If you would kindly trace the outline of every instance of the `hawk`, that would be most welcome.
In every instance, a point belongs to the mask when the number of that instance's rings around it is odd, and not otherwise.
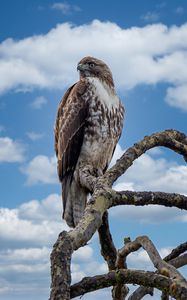
[[[57,115],[55,127],[55,148],[57,159],[57,165],[59,179],[62,185],[63,217],[70,227],[75,227],[83,216],[89,192],[85,187],[81,185],[80,177],[82,171],[86,171],[90,174],[96,177],[101,176],[106,170],[112,158],[117,143],[121,134],[123,125],[124,109],[122,104],[115,90],[112,74],[108,66],[101,60],[89,56],[83,58],[78,64],[77,69],[80,73],[80,80],[68,89],[64,95],[59,105]]]

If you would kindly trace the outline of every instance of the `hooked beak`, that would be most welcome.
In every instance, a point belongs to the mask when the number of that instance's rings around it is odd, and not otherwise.
[[[88,68],[86,64],[80,64],[82,63],[78,64],[77,69],[79,71],[84,71],[88,70]]]

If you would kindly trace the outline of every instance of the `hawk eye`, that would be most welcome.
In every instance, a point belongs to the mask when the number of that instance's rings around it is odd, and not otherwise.
[[[94,63],[89,63],[89,67],[93,68],[95,65]]]

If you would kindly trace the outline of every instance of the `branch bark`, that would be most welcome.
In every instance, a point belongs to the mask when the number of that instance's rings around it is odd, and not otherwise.
[[[103,178],[107,185],[111,187],[114,182],[132,165],[135,160],[147,151],[155,147],[161,146],[166,147],[178,153],[183,156],[185,161],[187,161],[187,139],[185,134],[175,130],[166,130],[162,132],[155,133],[149,136],[145,136],[144,139],[133,145],[135,146],[128,149],[112,168],[111,168],[104,174]]]
[[[187,243],[183,243],[172,250],[170,254],[166,256],[163,260],[168,262],[169,264],[173,265],[177,269],[187,264],[187,254],[182,254],[184,255],[179,256],[180,254],[186,251],[186,246]],[[140,286],[139,288],[135,290],[129,298],[128,300],[139,300],[141,299],[147,294],[153,295],[153,288],[148,288],[144,286]],[[164,296],[167,300],[166,296],[169,296],[165,294],[163,291],[162,296],[164,300]],[[169,259],[172,258],[171,260]]]
[[[109,273],[92,277],[88,277],[84,278],[80,283],[74,284],[71,288],[71,298],[83,295],[89,292],[98,290],[99,289],[108,287],[113,286],[118,283],[125,284],[134,284],[143,285],[149,287],[154,287],[162,291],[169,291],[169,294],[177,299],[183,300],[187,300],[187,288],[180,285],[177,281],[173,284],[173,280],[165,276],[157,274],[153,272],[147,272],[140,270],[121,269],[117,271],[110,271]]]
[[[99,239],[101,247],[101,254],[104,258],[108,265],[108,267],[109,271],[114,270],[115,270],[115,264],[117,255],[117,251],[114,245],[114,244],[111,233],[110,234],[108,219],[108,212],[106,211],[103,215],[102,221],[102,225],[99,227],[98,231],[99,235]]]
[[[87,206],[83,217],[77,227],[70,231],[61,233],[53,248],[51,256],[51,275],[52,279],[50,300],[70,300],[70,294],[71,273],[70,268],[71,258],[73,251],[84,245],[88,242],[95,232],[101,226],[103,215],[107,209],[113,206],[130,204],[137,205],[158,204],[177,207],[183,209],[187,209],[187,197],[176,194],[144,192],[117,192],[112,190],[111,187],[115,180],[125,172],[132,164],[135,160],[148,150],[157,146],[164,146],[182,155],[187,161],[187,140],[184,134],[174,130],[167,130],[160,133],[156,133],[144,139],[128,149],[115,165],[102,176],[97,178],[92,176],[89,171],[83,174],[80,172],[82,185],[90,190],[92,194],[92,198],[90,202]],[[130,283],[142,284],[161,289],[166,289],[173,296],[181,299],[187,299],[187,291],[186,286],[181,285],[182,279],[177,275],[178,280],[173,281],[172,279],[165,276],[148,272],[128,270],[119,270],[118,272],[112,271],[105,275],[99,276],[95,279],[84,279],[87,287],[91,290],[112,285]],[[111,241],[110,245],[113,252],[113,257],[110,263],[108,258],[106,249],[104,250],[105,243],[103,240],[103,254],[108,262],[109,267],[113,268],[114,263],[115,251],[112,245],[112,239],[108,233],[107,239]],[[160,269],[165,265],[159,260],[157,255],[157,260],[155,261],[151,258],[156,266]],[[173,277],[173,271],[170,265],[169,270],[169,276]],[[88,280],[91,280],[89,288]]]

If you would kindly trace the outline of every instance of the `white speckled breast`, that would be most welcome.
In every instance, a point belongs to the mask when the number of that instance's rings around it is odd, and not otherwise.
[[[89,116],[87,120],[87,125],[85,131],[84,139],[79,159],[79,162],[85,161],[85,165],[90,163],[95,169],[99,170],[99,174],[105,170],[109,163],[111,159],[117,142],[121,134],[123,122],[123,108],[119,99],[114,90],[101,81],[97,78],[88,78],[90,85],[86,95],[85,96],[85,100],[89,102]]]

